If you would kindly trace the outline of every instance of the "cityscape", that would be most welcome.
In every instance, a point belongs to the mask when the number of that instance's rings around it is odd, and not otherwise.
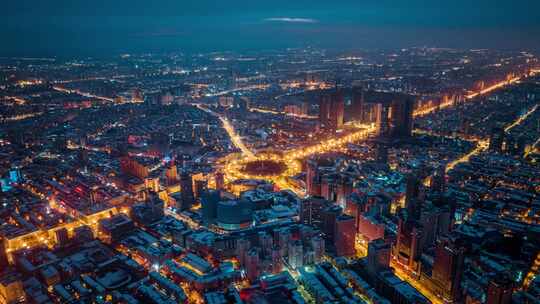
[[[106,54],[46,52],[28,55],[26,43],[6,34],[6,42],[20,45],[20,55],[0,51],[0,304],[35,303],[148,303],[247,304],[256,303],[483,304],[540,303],[540,47],[480,47],[413,44],[378,47],[344,46],[329,43],[297,45],[278,35],[272,38],[287,46],[207,50],[194,43],[191,49],[156,44],[146,49],[106,50]],[[288,17],[267,16],[262,22],[309,27],[331,27],[307,13]],[[92,36],[85,51],[92,52]]]

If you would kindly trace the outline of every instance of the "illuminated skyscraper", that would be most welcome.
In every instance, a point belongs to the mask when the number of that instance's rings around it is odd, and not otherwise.
[[[433,267],[432,276],[434,282],[438,289],[438,293],[442,294],[447,299],[454,301],[459,300],[461,292],[461,283],[464,264],[464,248],[459,244],[458,240],[445,237],[437,240],[435,256]]]
[[[281,251],[279,246],[273,246],[271,251],[272,267],[272,272],[275,273],[280,273],[283,269],[283,265],[282,260]]]
[[[389,265],[391,253],[391,246],[382,239],[378,239],[373,241],[369,242],[368,247],[367,268],[370,275],[374,276],[381,271],[389,269]]]
[[[255,247],[249,250],[246,256],[246,267],[245,265],[247,279],[251,281],[254,281],[259,277],[260,273],[259,252],[259,248]]]
[[[246,259],[250,246],[250,242],[246,237],[245,235],[240,235],[236,240],[236,253],[239,263],[242,267],[246,265]]]
[[[355,253],[355,239],[356,235],[355,226],[355,218],[348,215],[343,214],[336,218],[335,227],[335,231],[334,246],[336,250],[336,256],[353,256]]]
[[[402,265],[412,271],[418,271],[420,264],[419,262],[422,251],[422,243],[421,243],[423,231],[421,226],[417,223],[413,221],[404,221],[401,217],[398,221],[397,239],[393,249],[393,257]]]
[[[422,207],[421,188],[421,182],[419,178],[413,173],[408,175],[406,181],[406,192],[405,205],[407,210],[407,214],[409,219],[418,219],[420,215]]]
[[[219,190],[224,190],[225,184],[224,178],[224,174],[223,173],[218,171],[218,172],[215,173],[215,179],[216,189]]]
[[[218,204],[221,199],[220,192],[216,190],[208,190],[202,195],[201,200],[201,205],[203,220],[205,224],[209,224],[214,222],[217,217],[217,208]]]
[[[193,183],[192,176],[189,172],[185,171],[184,170],[181,174],[180,178],[181,196],[181,206],[177,209],[182,210],[186,210],[190,209],[194,202]]]
[[[336,87],[334,90],[321,92],[319,98],[319,124],[322,130],[323,129],[337,130],[343,128],[344,110],[344,100],[342,92]]]
[[[299,240],[289,241],[288,264],[294,269],[296,269],[302,266],[303,266],[303,249],[302,242]]]
[[[325,253],[325,243],[323,238],[319,236],[316,236],[311,239],[311,244],[314,254],[314,262],[317,263],[321,262],[323,257]]]
[[[273,247],[273,239],[271,235],[263,231],[262,231],[258,233],[259,243],[259,247],[261,248],[262,252],[262,253],[265,258],[271,256],[271,251]]]

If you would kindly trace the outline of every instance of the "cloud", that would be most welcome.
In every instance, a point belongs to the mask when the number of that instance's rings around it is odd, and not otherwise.
[[[268,18],[264,19],[264,21],[269,22],[277,22],[296,23],[317,23],[318,21],[319,20],[308,18],[302,18],[282,17],[274,17],[272,18]]]

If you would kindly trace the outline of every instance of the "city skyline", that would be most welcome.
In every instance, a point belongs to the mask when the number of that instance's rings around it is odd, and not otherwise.
[[[0,35],[4,43],[0,52],[0,304],[270,304],[531,304],[540,300],[540,57],[539,48],[540,12],[530,1],[492,2],[361,1],[176,1],[64,1],[34,2],[23,0],[5,5],[0,15]]]

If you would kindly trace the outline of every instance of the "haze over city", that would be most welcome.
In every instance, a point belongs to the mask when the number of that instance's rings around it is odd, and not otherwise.
[[[150,4],[143,0],[91,1],[34,1],[24,0],[6,2],[1,12],[0,30],[4,43],[0,55],[99,55],[103,56],[120,52],[158,52],[179,50],[195,52],[201,51],[250,50],[313,46],[328,48],[396,48],[417,46],[467,48],[540,49],[540,3],[532,0],[504,1],[429,1],[417,0],[396,2],[392,1],[289,1],[186,1],[162,0]]]

